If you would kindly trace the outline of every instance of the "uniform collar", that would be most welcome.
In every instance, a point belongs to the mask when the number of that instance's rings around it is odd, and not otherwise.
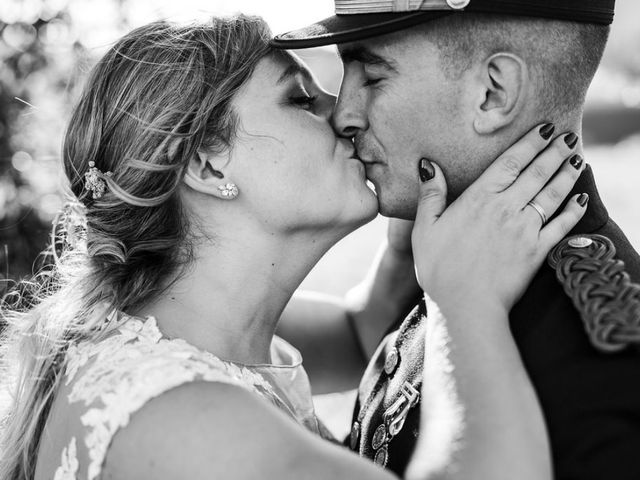
[[[571,232],[571,234],[592,233],[603,227],[609,221],[609,215],[601,199],[597,189],[594,176],[591,167],[587,165],[568,197],[569,198],[582,193],[587,193],[589,196],[589,202],[587,210],[585,214]]]

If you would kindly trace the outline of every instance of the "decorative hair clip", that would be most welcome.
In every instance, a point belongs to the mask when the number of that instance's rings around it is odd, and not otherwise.
[[[107,188],[106,181],[101,177],[106,176],[112,176],[112,172],[107,172],[103,174],[99,169],[95,167],[95,162],[91,161],[89,163],[89,170],[85,174],[85,189],[86,189],[92,192],[92,199],[100,199],[105,192]]]

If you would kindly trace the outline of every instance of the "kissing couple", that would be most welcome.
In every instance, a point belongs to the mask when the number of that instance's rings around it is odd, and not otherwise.
[[[158,22],[136,29],[117,42],[95,66],[66,130],[62,158],[71,202],[55,223],[52,267],[27,288],[17,288],[5,301],[2,314],[8,324],[2,344],[3,387],[9,399],[1,416],[0,479],[217,478],[513,479],[639,478],[633,455],[639,445],[640,393],[634,382],[640,370],[635,345],[640,341],[640,258],[606,213],[583,155],[580,133],[584,96],[602,55],[613,16],[613,1],[473,0],[402,1],[336,0],[336,16],[274,38],[262,19],[240,15],[187,26]],[[387,246],[356,303],[321,304],[291,297],[312,267],[337,241],[379,213],[400,219],[390,224]],[[310,388],[332,390],[361,381],[350,439],[334,439],[314,414]],[[326,93],[291,49],[337,43],[345,71],[338,98]]]

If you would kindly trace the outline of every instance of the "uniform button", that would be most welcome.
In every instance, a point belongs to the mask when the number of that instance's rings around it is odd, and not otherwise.
[[[387,463],[388,459],[388,453],[387,446],[385,445],[377,451],[374,458],[374,462],[379,465],[383,467],[385,467]]]
[[[360,425],[357,421],[353,423],[350,436],[350,444],[351,450],[355,450],[354,451],[358,450],[360,435]]]
[[[392,348],[394,349],[390,350],[386,357],[384,366],[384,370],[387,375],[391,375],[395,370],[398,364],[399,360],[399,354],[397,348]]]
[[[375,431],[372,440],[372,446],[374,450],[379,449],[385,442],[387,438],[387,430],[385,425],[381,424]]]
[[[446,2],[449,6],[451,8],[457,10],[462,9],[468,6],[470,2],[470,0],[446,0]]]
[[[568,243],[571,247],[578,248],[585,248],[593,244],[593,240],[587,237],[583,237],[579,236],[578,237],[574,237],[569,240]]]

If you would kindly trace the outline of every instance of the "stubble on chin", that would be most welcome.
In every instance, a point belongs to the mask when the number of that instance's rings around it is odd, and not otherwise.
[[[389,192],[382,191],[378,193],[379,212],[382,216],[390,218],[397,218],[407,220],[414,220],[417,212],[418,197],[417,194],[413,196],[404,194],[405,195],[395,195],[389,194]]]

